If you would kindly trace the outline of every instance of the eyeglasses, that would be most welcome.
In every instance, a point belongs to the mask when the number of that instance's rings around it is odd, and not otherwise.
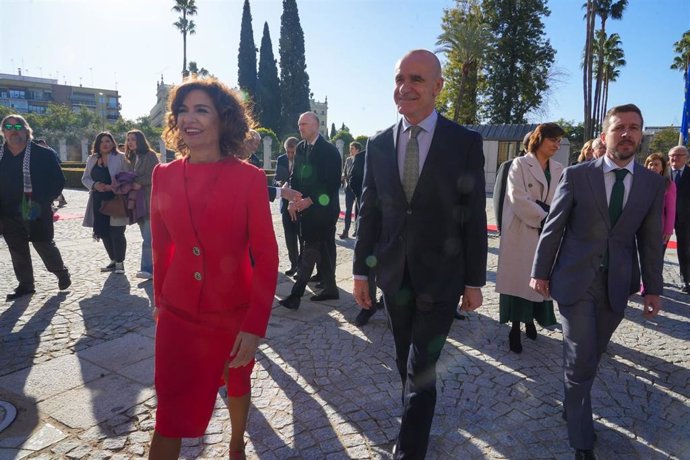
[[[12,123],[7,123],[4,125],[4,129],[8,131],[12,130],[13,128],[15,131],[19,131],[23,129],[24,129],[24,125],[20,123],[10,124]]]

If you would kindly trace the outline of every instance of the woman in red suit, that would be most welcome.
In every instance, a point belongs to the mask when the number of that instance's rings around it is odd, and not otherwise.
[[[173,89],[169,101],[169,112],[164,136],[168,145],[179,152],[181,158],[168,164],[162,164],[154,169],[151,200],[151,221],[154,274],[154,296],[157,320],[155,351],[155,384],[157,396],[156,424],[149,456],[153,460],[178,458],[182,437],[198,437],[204,434],[214,407],[219,381],[225,376],[232,429],[230,448],[230,459],[244,459],[244,438],[250,401],[250,379],[257,347],[266,330],[277,280],[278,252],[270,213],[266,178],[263,171],[243,161],[245,154],[243,144],[253,120],[236,93],[215,79],[192,79]],[[250,263],[250,248],[254,263]]]

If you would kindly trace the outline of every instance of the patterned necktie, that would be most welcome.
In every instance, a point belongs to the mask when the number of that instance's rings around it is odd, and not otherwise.
[[[674,178],[674,182],[676,186],[678,186],[681,178],[681,170],[673,170]]]
[[[410,134],[410,138],[406,149],[403,172],[402,184],[408,203],[410,203],[419,177],[419,147],[417,137],[422,128],[418,126],[412,126],[409,128]]]
[[[625,169],[614,169],[616,180],[612,188],[609,204],[609,215],[612,228],[615,225],[621,214],[623,209],[623,202],[625,190],[624,179],[629,170]]]

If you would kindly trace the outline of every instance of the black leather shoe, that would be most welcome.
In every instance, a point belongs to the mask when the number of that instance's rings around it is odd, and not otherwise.
[[[467,317],[463,314],[461,313],[456,309],[454,313],[454,318],[458,320],[466,320]]]
[[[518,354],[522,352],[522,347],[520,337],[520,329],[511,329],[509,336],[509,344],[510,350]]]
[[[311,297],[310,298],[311,301],[317,301],[335,300],[339,299],[339,294],[336,290],[336,292],[332,292],[322,291],[322,292],[318,294]]]
[[[293,310],[297,310],[299,308],[301,299],[297,296],[292,294],[287,297],[286,298],[279,301],[279,304],[285,307],[286,308]]]
[[[297,270],[296,268],[292,267],[291,268],[287,270],[284,272],[286,276],[291,276],[295,274],[296,274]]]
[[[35,293],[35,289],[33,288],[26,288],[19,286],[11,293],[7,294],[6,299],[6,301],[12,301],[27,295]]]
[[[348,234],[347,232],[343,232],[343,233],[339,235],[339,237],[341,240],[348,239]]]
[[[593,450],[589,449],[586,450],[582,449],[577,449],[575,452],[575,459],[578,460],[596,460],[596,456],[594,454]]]
[[[525,328],[526,330],[526,335],[529,339],[534,340],[536,340],[537,336],[537,332],[536,327],[534,323],[528,323]]]
[[[376,307],[374,306],[368,310],[363,308],[355,318],[354,324],[359,327],[363,326],[368,323],[369,319],[374,315],[376,311]]]
[[[314,289],[323,289],[324,287],[322,282],[318,282],[314,287],[316,288]]]
[[[682,289],[683,292],[687,294],[690,294],[690,284],[685,284],[683,288]]]
[[[321,280],[321,278],[319,274],[315,274],[317,275],[314,275],[309,278],[309,282],[320,282]]]
[[[60,291],[68,289],[71,285],[72,283],[71,278],[69,274],[69,272],[65,271],[64,273],[58,276],[58,286]]]

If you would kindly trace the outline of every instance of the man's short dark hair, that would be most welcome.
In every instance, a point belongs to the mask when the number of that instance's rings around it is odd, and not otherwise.
[[[626,105],[615,106],[608,110],[604,118],[602,128],[602,132],[604,132],[608,129],[610,122],[610,117],[619,113],[633,112],[638,114],[640,118],[641,122],[640,128],[643,128],[644,122],[642,114],[640,109],[634,104],[624,104]]]
[[[353,147],[359,152],[361,152],[362,148],[362,146],[359,142],[355,141],[354,141],[349,144],[350,149],[351,148]]]

